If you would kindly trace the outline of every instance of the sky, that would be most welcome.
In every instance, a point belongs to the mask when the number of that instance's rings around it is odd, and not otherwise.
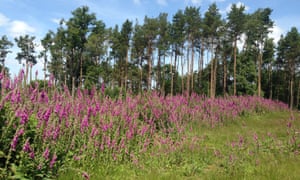
[[[265,8],[270,7],[273,11],[271,17],[275,24],[270,35],[277,41],[281,35],[289,31],[293,27],[297,27],[300,32],[300,14],[299,10],[300,4],[300,0],[0,0],[0,36],[7,35],[10,40],[14,43],[14,38],[23,35],[28,34],[36,37],[37,51],[41,50],[40,39],[42,39],[49,30],[56,31],[58,24],[61,19],[70,19],[72,11],[81,6],[88,6],[91,13],[95,13],[98,20],[102,20],[106,25],[106,27],[113,27],[116,25],[122,25],[126,19],[142,24],[145,16],[152,17],[156,17],[162,12],[167,13],[170,21],[175,13],[180,9],[184,10],[188,6],[193,6],[200,7],[200,11],[202,16],[211,4],[215,2],[223,18],[226,18],[226,14],[230,11],[231,4],[244,5],[246,8],[246,13],[251,13],[260,8]],[[12,49],[13,53],[8,56],[6,60],[6,66],[10,69],[11,77],[16,76],[23,66],[15,59],[18,49],[16,43]],[[43,61],[39,59],[37,64],[33,68],[33,72],[38,71],[39,78],[42,78]]]

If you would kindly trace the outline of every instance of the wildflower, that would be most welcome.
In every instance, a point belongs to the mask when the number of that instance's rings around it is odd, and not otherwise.
[[[49,157],[49,151],[48,146],[45,151],[43,152],[43,156],[47,161]]]
[[[88,122],[88,118],[89,117],[85,116],[81,123],[81,125],[80,129],[81,133],[83,133],[85,128],[87,128],[89,126]]]
[[[57,155],[55,154],[54,154],[50,162],[50,168],[52,168],[55,163],[57,159]]]
[[[258,136],[255,132],[253,135],[254,142],[255,140],[257,143],[258,140]]]
[[[29,137],[25,142],[24,146],[23,147],[23,151],[28,153],[31,152],[31,146],[30,148]]]
[[[33,159],[34,159],[35,155],[34,151],[31,151],[29,155],[30,158]]]
[[[24,129],[22,128],[16,132],[14,137],[13,138],[12,142],[11,143],[11,148],[14,152],[16,149],[16,148],[18,141],[19,136],[23,135],[24,133]]]
[[[87,172],[83,172],[82,174],[83,175],[81,176],[87,180],[91,179],[90,178]]]

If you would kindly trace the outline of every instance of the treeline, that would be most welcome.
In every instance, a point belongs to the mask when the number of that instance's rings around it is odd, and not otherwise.
[[[44,70],[46,79],[46,72],[53,74],[57,85],[66,84],[70,89],[79,87],[90,88],[95,85],[99,87],[103,84],[108,88],[137,93],[152,89],[159,91],[163,94],[174,94],[186,92],[190,93],[194,92],[204,94],[212,97],[226,95],[256,95],[287,102],[292,107],[299,107],[300,87],[300,79],[298,68],[300,61],[300,35],[297,29],[293,28],[276,43],[269,35],[274,23],[270,17],[272,9],[268,8],[258,9],[252,13],[246,13],[244,6],[232,5],[229,13],[223,18],[216,4],[212,3],[206,12],[202,13],[199,7],[187,7],[183,10],[179,10],[168,20],[168,13],[160,13],[156,18],[145,16],[143,23],[126,20],[120,27],[107,28],[104,22],[97,19],[95,14],[90,12],[88,7],[84,6],[76,9],[68,20],[62,19],[58,28],[54,31],[49,31],[41,41],[44,50],[36,56],[34,41],[35,37],[27,35],[18,37],[15,41],[20,49],[16,57],[19,61],[23,61],[26,66],[25,76],[29,74],[31,79],[30,67],[35,64],[38,57],[44,59]],[[8,40],[6,36],[2,36],[0,43],[2,65],[4,66],[6,56],[13,44]]]

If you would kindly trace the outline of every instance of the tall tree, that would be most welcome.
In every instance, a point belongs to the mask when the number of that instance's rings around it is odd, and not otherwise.
[[[20,49],[20,52],[17,53],[17,57],[16,58],[19,62],[21,64],[23,59],[24,61],[25,59],[25,70],[26,68],[25,75],[24,83],[26,86],[27,82],[28,74],[28,69],[30,66],[30,82],[32,81],[32,77],[31,72],[32,66],[36,64],[37,62],[35,54],[35,47],[34,42],[35,38],[34,36],[24,35],[25,36],[20,36],[17,38],[15,38],[17,45]]]
[[[168,51],[170,38],[169,31],[170,25],[168,22],[167,17],[168,19],[168,14],[166,13],[160,13],[158,17],[158,34],[157,45],[158,51],[157,70],[157,86],[160,90],[162,94],[164,94],[165,88],[165,67],[166,69],[165,62],[166,56],[168,55]],[[163,60],[163,64],[162,62]]]
[[[233,49],[234,47],[233,54],[233,72],[234,70],[233,75],[234,84],[233,82],[234,90],[233,94],[236,95],[236,81],[237,77],[236,73],[237,55],[237,42],[240,38],[244,30],[245,18],[246,17],[245,12],[245,6],[242,5],[238,7],[238,5],[237,4],[233,4],[231,7],[231,9],[227,16],[227,21],[228,19],[227,26],[233,42]]]
[[[95,14],[89,12],[89,8],[86,6],[78,8],[72,12],[72,16],[66,23],[67,30],[66,31],[67,36],[66,37],[66,48],[68,56],[66,63],[67,68],[66,69],[69,76],[68,83],[72,82],[73,85],[81,85],[83,77],[84,56],[83,55],[86,48],[85,44],[87,43],[87,38],[95,24],[96,18]]]
[[[254,44],[257,49],[258,53],[257,57],[258,57],[257,63],[258,65],[257,70],[258,68],[257,90],[258,96],[261,96],[261,88],[262,74],[263,55],[264,43],[267,38],[271,28],[273,27],[273,22],[270,18],[272,11],[269,7],[264,9],[260,9],[256,10],[253,14],[251,14],[248,20],[248,24],[247,29],[248,29],[247,33],[247,37],[253,38],[252,39],[252,44]]]
[[[146,51],[146,56],[148,68],[147,85],[147,89],[149,90],[151,89],[152,79],[152,72],[153,56],[153,52],[155,48],[155,41],[157,37],[158,31],[158,23],[157,18],[150,18],[146,16],[145,15],[143,28],[145,40],[147,44]]]
[[[298,68],[300,64],[300,36],[298,31],[296,27],[292,27],[290,31],[286,34],[285,38],[280,41],[278,48],[279,52],[278,56],[279,60],[283,62],[285,68],[288,73],[289,81],[289,105],[292,110],[294,103],[294,93],[295,79],[297,66]]]
[[[265,81],[265,83],[261,83],[266,85],[264,89],[265,93],[266,91],[266,96],[264,97],[268,97],[270,99],[274,98],[273,97],[273,93],[272,88],[273,90],[272,73],[272,69],[274,61],[275,52],[275,48],[274,39],[272,38],[267,38],[265,42],[264,41],[264,46],[262,58],[264,60],[262,65],[265,70],[266,73],[265,74],[267,77]]]
[[[143,89],[145,84],[144,83],[143,65],[145,58],[145,53],[144,49],[146,48],[147,44],[142,26],[137,23],[136,24],[134,28],[134,31],[132,39],[132,50],[131,57],[133,61],[133,64],[136,64],[139,68],[139,84],[138,88],[141,93]]]
[[[6,35],[5,35],[1,37],[0,42],[0,61],[2,64],[2,68],[5,68],[5,60],[9,52],[10,53],[12,52],[9,50],[13,45],[13,43],[9,41]]]
[[[210,68],[211,66],[210,87],[210,97],[214,98],[216,93],[216,87],[217,69],[218,63],[216,55],[216,49],[220,39],[220,32],[222,24],[221,15],[215,3],[214,3],[212,4],[211,4],[208,10],[205,14],[203,21],[204,21],[203,25],[204,27],[203,32],[204,30],[203,34],[207,39],[207,41],[210,47],[211,59]]]
[[[182,10],[179,10],[173,17],[171,26],[170,30],[170,34],[172,47],[172,55],[174,52],[174,70],[173,68],[172,61],[171,64],[170,68],[171,74],[171,94],[173,94],[174,86],[174,78],[176,83],[177,79],[177,76],[173,76],[177,74],[173,73],[178,70],[177,61],[179,62],[179,57],[183,55],[184,37],[185,20],[184,15]],[[182,85],[182,92],[184,87],[183,79],[182,77],[181,87]],[[181,73],[182,75],[183,73],[183,69]],[[171,57],[171,61],[173,60]]]
[[[128,20],[127,20],[123,23],[122,28],[120,34],[121,47],[122,53],[122,59],[125,59],[124,81],[124,85],[125,91],[127,90],[128,72],[128,63],[129,59],[130,43],[133,29],[132,24],[132,22]]]
[[[199,34],[201,22],[200,9],[199,7],[186,7],[185,12],[184,10],[185,22],[185,32],[186,38],[188,42],[187,55],[187,92],[193,91],[194,87],[193,73],[193,69],[195,53],[196,39]],[[191,53],[191,57],[190,56],[190,51]],[[190,57],[191,59],[191,61],[190,62]]]
[[[43,50],[40,52],[39,57],[39,58],[43,58],[44,60],[44,69],[43,67],[44,75],[44,88],[45,86],[46,76],[47,68],[48,58],[48,54],[52,45],[53,41],[53,32],[51,31],[49,31],[41,41],[41,45],[43,46]]]

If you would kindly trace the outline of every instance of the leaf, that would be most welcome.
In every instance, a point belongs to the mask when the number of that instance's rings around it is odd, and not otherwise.
[[[6,154],[2,151],[0,151],[0,158],[5,158],[6,156]]]

